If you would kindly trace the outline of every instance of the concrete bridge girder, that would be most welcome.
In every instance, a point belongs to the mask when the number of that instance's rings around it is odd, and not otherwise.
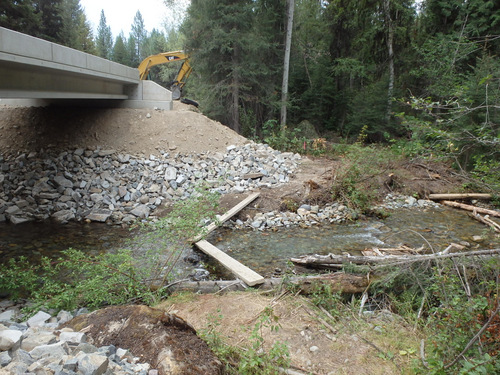
[[[46,105],[51,103],[82,104],[140,108],[149,108],[156,107],[164,109],[172,109],[172,95],[170,91],[150,81],[140,81],[138,70],[95,56],[63,46],[0,27],[0,99],[0,104],[29,105]]]

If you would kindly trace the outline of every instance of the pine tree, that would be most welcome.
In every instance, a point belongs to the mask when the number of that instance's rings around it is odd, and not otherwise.
[[[91,29],[84,12],[78,0],[63,0],[61,9],[62,27],[58,37],[58,42],[69,47],[85,51],[90,53],[94,51],[95,49],[93,42],[92,33]]]
[[[127,54],[126,65],[130,66],[131,67],[138,67],[141,60],[139,60],[139,56],[137,50],[137,42],[135,38],[131,33],[127,41]]]
[[[240,109],[243,102],[250,94],[247,84],[252,76],[253,62],[258,51],[252,48],[256,45],[253,30],[253,1],[247,0],[243,1],[229,0],[218,1],[214,0],[193,0],[188,11],[188,18],[183,26],[186,37],[188,51],[192,56],[196,64],[195,69],[202,78],[198,86],[201,95],[205,96],[205,104],[209,112],[220,121],[228,125],[237,132],[241,132],[240,121]],[[201,93],[204,88],[206,93]]]
[[[128,54],[127,49],[125,43],[125,37],[122,30],[122,32],[116,37],[115,42],[113,48],[112,56],[112,60],[121,64],[123,64],[127,65],[128,61]]]
[[[36,11],[33,2],[28,0],[19,0],[15,1],[7,0],[0,0],[0,26],[16,31],[35,36],[39,35],[41,31],[41,20],[40,13]]]
[[[62,0],[38,0],[36,7],[37,11],[40,15],[41,23],[41,29],[39,35],[40,38],[54,42],[58,42],[58,36],[62,29],[63,25],[62,16],[61,17]]]
[[[78,15],[78,19],[76,29],[77,32],[76,37],[76,48],[84,52],[92,54],[96,54],[96,50],[91,27],[84,13],[83,12]]]
[[[142,15],[138,10],[135,16],[133,23],[131,27],[132,31],[131,32],[131,37],[133,36],[136,44],[135,47],[137,56],[139,61],[141,61],[147,56],[144,51],[143,51],[147,36],[147,33]]]
[[[100,21],[97,30],[97,35],[95,43],[96,47],[97,55],[104,58],[109,59],[111,58],[113,45],[111,28],[107,24],[105,15],[103,9],[101,12]]]

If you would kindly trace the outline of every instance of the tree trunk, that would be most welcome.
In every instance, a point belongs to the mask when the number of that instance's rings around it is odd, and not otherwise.
[[[409,263],[439,259],[468,256],[480,256],[496,254],[500,253],[500,249],[494,249],[490,250],[483,250],[446,254],[445,252],[434,254],[412,255],[400,256],[389,255],[385,256],[348,256],[331,254],[327,255],[308,255],[297,258],[290,258],[293,263],[305,266],[317,267],[336,268],[342,267],[345,264],[356,264],[360,265],[375,264],[385,265],[390,264],[398,264]]]
[[[233,63],[232,79],[231,90],[231,95],[232,99],[231,108],[231,127],[236,133],[240,134],[240,126],[239,117],[240,119],[239,110],[239,90],[240,82],[238,66],[240,57],[239,56],[239,50],[238,46],[234,46]]]
[[[369,284],[369,279],[365,276],[357,276],[340,272],[330,274],[317,276],[292,277],[286,281],[299,287],[302,293],[307,294],[313,293],[320,285],[330,285],[332,292],[355,293],[363,293]],[[207,294],[210,293],[216,293],[232,291],[243,291],[249,287],[239,280],[221,280],[219,281],[202,281],[198,282],[192,281],[184,281],[172,284],[166,288],[170,292],[175,292],[188,291]],[[283,279],[279,278],[270,278],[265,280],[263,284],[256,286],[259,290],[271,290],[279,287],[283,285]]]
[[[395,77],[394,64],[394,59],[393,44],[394,34],[393,23],[391,18],[390,9],[390,0],[384,0],[383,3],[385,16],[385,20],[387,31],[387,37],[386,41],[388,52],[389,74],[389,80],[387,96],[388,96],[387,100],[386,119],[387,123],[389,124],[392,112],[392,105],[394,86]]]
[[[287,13],[288,17],[287,22],[287,27],[285,45],[284,67],[283,70],[282,91],[282,95],[281,99],[282,103],[281,109],[280,124],[282,128],[286,126],[287,116],[288,89],[289,66],[290,62],[290,55],[292,34],[293,24],[294,6],[295,0],[288,0],[288,9]]]
[[[450,200],[459,199],[482,199],[486,200],[491,199],[492,195],[487,193],[451,193],[449,194],[429,194],[428,198],[431,200],[445,200],[452,199]]]
[[[491,216],[500,217],[500,213],[496,211],[474,206],[456,202],[452,201],[450,201],[444,200],[446,201],[441,201],[442,204],[456,208],[459,208],[470,211],[489,215]]]

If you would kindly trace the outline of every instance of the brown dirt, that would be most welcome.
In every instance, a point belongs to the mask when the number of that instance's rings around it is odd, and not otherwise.
[[[182,375],[219,374],[222,368],[221,364],[205,343],[195,333],[194,328],[173,314],[167,314],[160,310],[138,305],[140,306],[113,306],[74,318],[59,328],[69,327],[76,331],[82,331],[86,333],[90,343],[98,347],[112,345],[122,348],[127,348],[132,355],[140,358],[141,362],[150,363],[154,368],[159,370],[159,375]]]
[[[330,321],[336,332],[332,332],[317,318],[322,315],[301,297],[275,299],[254,293],[194,296],[187,300],[167,300],[161,307],[176,312],[198,330],[207,327],[210,315],[222,314],[222,323],[218,329],[229,344],[243,346],[248,340],[251,329],[266,306],[274,305],[274,311],[280,318],[281,329],[276,333],[265,333],[266,346],[275,341],[287,342],[294,366],[313,374],[392,374],[401,373],[397,366],[409,365],[409,356],[396,356],[394,361],[380,359],[380,352],[405,350],[418,347],[416,339],[403,322],[374,322],[389,333],[377,335],[369,324],[354,316],[344,317],[336,322]],[[77,147],[111,149],[130,154],[158,154],[161,150],[184,153],[225,152],[226,146],[244,144],[247,140],[226,127],[205,117],[189,106],[177,103],[174,111],[135,110],[129,109],[47,108],[0,108],[0,153],[5,155],[50,148],[65,150]],[[268,211],[281,209],[305,202],[322,203],[332,198],[329,189],[343,158],[334,160],[323,158],[304,158],[290,183],[274,189],[262,189],[260,198],[239,214],[242,218],[252,216],[258,211]],[[464,181],[443,164],[397,162],[370,182],[376,184],[380,198],[391,191],[424,197],[430,193],[458,192]],[[224,195],[221,202],[221,210],[231,207],[242,199],[242,195]],[[314,352],[310,350],[313,345],[319,348]]]
[[[403,321],[388,322],[381,319],[365,320],[353,315],[340,317],[337,321],[331,319],[312,305],[309,300],[300,296],[270,296],[249,292],[234,293],[222,295],[191,295],[175,297],[164,302],[159,307],[182,317],[199,331],[209,327],[210,320],[219,319],[216,330],[225,342],[231,346],[244,347],[248,345],[251,332],[255,325],[263,315],[266,307],[272,307],[272,311],[278,318],[279,328],[277,332],[265,328],[259,333],[264,339],[264,347],[267,351],[276,342],[285,343],[290,354],[292,369],[301,370],[305,374],[355,374],[359,375],[394,374],[402,373],[399,368],[409,366],[409,356],[396,354],[393,361],[382,359],[381,354],[389,352],[396,353],[400,351],[418,347],[418,338]],[[378,325],[385,333],[379,334],[372,329]]]
[[[142,109],[69,108],[65,107],[33,108],[0,108],[0,130],[2,134],[0,141],[0,151],[6,153],[16,153],[20,151],[36,151],[49,147],[63,150],[79,148],[90,148],[113,149],[121,152],[139,155],[159,154],[162,150],[173,153],[186,153],[225,152],[228,145],[243,145],[247,140],[228,128],[198,113],[195,107],[176,102],[174,111],[161,111]]]

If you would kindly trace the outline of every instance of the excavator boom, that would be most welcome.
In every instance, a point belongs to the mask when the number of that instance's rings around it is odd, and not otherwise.
[[[171,84],[170,88],[173,94],[173,99],[179,99],[180,97],[182,87],[185,85],[185,81],[189,76],[191,74],[192,68],[189,62],[189,56],[182,51],[171,51],[149,56],[141,62],[138,68],[141,80],[145,80],[148,79],[149,72],[152,67],[158,65],[178,61],[184,61],[180,68],[175,79]]]

